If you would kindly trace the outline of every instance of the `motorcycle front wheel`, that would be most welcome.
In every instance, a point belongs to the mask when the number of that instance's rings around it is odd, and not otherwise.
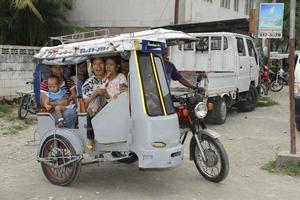
[[[206,159],[203,158],[196,141],[195,138],[191,139],[191,152],[194,159],[194,162],[199,172],[206,180],[217,183],[222,181],[227,177],[229,169],[229,163],[227,154],[224,147],[219,140],[211,137],[211,136],[204,134],[202,134],[200,138],[198,134],[195,134],[193,137],[198,137]]]
[[[283,89],[284,84],[283,80],[276,80],[278,81],[274,80],[271,84],[271,86],[270,87],[273,92],[278,92]]]

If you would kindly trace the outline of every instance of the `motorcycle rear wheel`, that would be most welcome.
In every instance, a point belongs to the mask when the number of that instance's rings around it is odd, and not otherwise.
[[[206,162],[204,159],[201,155],[199,148],[198,148],[196,140],[194,138],[191,142],[191,153],[193,154],[194,162],[199,172],[206,180],[217,183],[222,181],[227,177],[229,169],[229,163],[227,154],[224,147],[218,139],[215,139],[205,134],[201,134],[201,139],[197,133],[194,137],[198,137],[200,141],[200,143],[204,151],[204,153],[207,159]]]
[[[277,80],[277,83],[276,80],[275,80],[271,82],[270,89],[274,92],[278,92],[282,90],[284,85],[284,84],[283,80]]]

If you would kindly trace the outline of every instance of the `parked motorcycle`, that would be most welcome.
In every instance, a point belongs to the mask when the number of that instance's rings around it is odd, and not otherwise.
[[[223,180],[227,177],[229,169],[229,163],[227,154],[225,149],[218,138],[219,138],[219,134],[212,130],[207,129],[204,119],[207,113],[207,107],[206,103],[203,98],[203,95],[199,93],[195,90],[194,92],[181,95],[177,96],[173,96],[173,100],[175,109],[178,115],[181,134],[181,143],[184,143],[189,132],[193,133],[190,142],[190,160],[194,160],[194,162],[200,174],[206,179],[213,182],[219,182]]]
[[[289,73],[284,71],[284,70],[281,69],[276,72],[270,70],[270,81],[271,79],[270,89],[275,92],[279,92],[283,87],[286,83],[287,85],[289,81]]]

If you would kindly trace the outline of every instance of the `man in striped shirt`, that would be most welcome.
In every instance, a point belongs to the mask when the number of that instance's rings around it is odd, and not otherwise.
[[[60,88],[66,89],[65,90],[68,97],[68,102],[69,102],[73,101],[75,104],[76,100],[76,88],[74,82],[69,78],[64,78],[64,66],[55,65],[51,67],[51,70],[52,74],[58,76],[60,81]],[[75,124],[77,115],[76,112],[76,108],[68,108],[63,111],[63,116],[65,123],[65,127],[68,128],[75,128]],[[41,84],[40,90],[41,94],[41,106],[45,107],[48,89],[48,81],[44,79]],[[57,124],[57,118],[53,109],[52,110],[48,110],[52,115],[55,119],[55,120]],[[58,106],[59,102],[55,104]]]

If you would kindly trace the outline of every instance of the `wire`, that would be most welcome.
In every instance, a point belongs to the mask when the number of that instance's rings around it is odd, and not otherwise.
[[[171,0],[168,0],[159,18],[155,26],[155,27],[159,24],[164,13],[170,1]]]

